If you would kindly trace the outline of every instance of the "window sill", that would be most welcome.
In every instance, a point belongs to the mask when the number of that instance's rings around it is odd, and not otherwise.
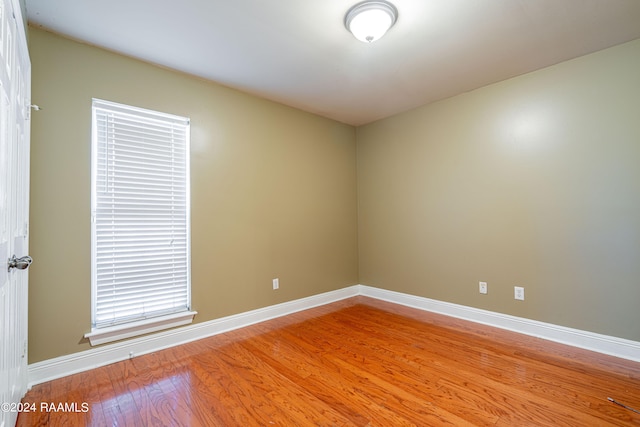
[[[161,330],[189,324],[193,322],[193,318],[198,313],[194,311],[188,311],[160,317],[109,327],[97,329],[84,335],[85,338],[89,339],[91,347],[136,336],[154,332]]]

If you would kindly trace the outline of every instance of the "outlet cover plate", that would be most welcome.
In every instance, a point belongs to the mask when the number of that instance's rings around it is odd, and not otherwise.
[[[514,298],[517,300],[523,300],[525,299],[524,292],[524,288],[522,287],[515,286],[514,289]]]
[[[487,282],[479,282],[479,293],[482,294],[487,294],[488,292],[488,286]]]

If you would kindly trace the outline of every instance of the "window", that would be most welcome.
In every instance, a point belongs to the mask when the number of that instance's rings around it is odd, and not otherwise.
[[[92,115],[92,332],[86,335],[94,345],[191,322],[195,313],[190,311],[190,274],[189,119],[100,100],[93,99]]]

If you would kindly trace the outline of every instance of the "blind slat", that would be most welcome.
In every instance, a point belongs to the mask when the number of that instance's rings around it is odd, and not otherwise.
[[[190,309],[189,162],[189,119],[94,99],[93,106],[92,140],[94,176],[92,186],[92,305],[93,327],[98,328]]]

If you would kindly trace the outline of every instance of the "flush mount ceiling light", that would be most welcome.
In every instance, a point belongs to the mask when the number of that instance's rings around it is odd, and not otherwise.
[[[372,42],[380,38],[393,26],[397,19],[398,13],[394,5],[386,1],[371,1],[367,0],[353,6],[347,13],[345,17],[345,27],[359,40],[368,43]]]

